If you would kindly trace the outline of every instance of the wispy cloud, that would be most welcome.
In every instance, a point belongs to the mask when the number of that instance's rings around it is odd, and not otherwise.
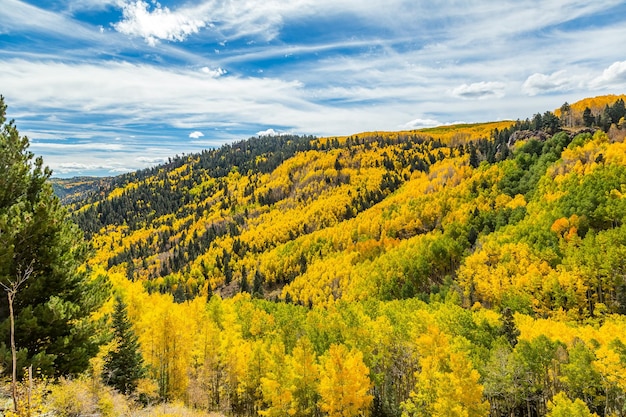
[[[52,36],[73,39],[83,39],[94,40],[99,34],[98,30],[87,25],[80,23],[61,13],[57,13],[40,8],[19,0],[3,0],[2,8],[0,6],[0,33],[16,33],[33,31],[46,33],[48,37]]]
[[[470,84],[463,84],[453,89],[452,94],[453,96],[465,99],[483,99],[491,97],[497,97],[499,98],[504,96],[504,92],[505,84],[501,82],[485,82],[483,81]]]
[[[0,33],[10,35],[0,38],[0,84],[12,114],[53,168],[73,157],[78,163],[63,170],[109,166],[108,173],[149,163],[177,152],[188,152],[256,134],[288,132],[323,135],[337,135],[376,130],[412,129],[463,120],[470,122],[523,117],[584,97],[622,89],[626,81],[626,62],[621,54],[626,27],[618,17],[626,13],[624,1],[560,0],[539,3],[529,0],[425,2],[406,0],[270,0],[168,0],[160,4],[152,0],[65,0],[37,3],[18,0],[5,0],[0,10]],[[96,152],[100,143],[117,143],[124,149]]]
[[[159,164],[163,163],[167,161],[167,159],[163,157],[151,157],[141,156],[134,159],[136,160],[136,161],[141,163],[150,165]]]
[[[130,164],[132,165],[125,166],[121,164],[103,164],[95,163],[89,164],[73,162],[60,162],[56,164],[55,163],[54,174],[73,175],[79,175],[86,172],[105,172],[109,175],[115,175],[136,170],[136,165]]]
[[[39,150],[52,150],[75,151],[107,152],[116,151],[123,151],[125,147],[123,144],[117,143],[98,143],[94,142],[84,143],[54,143],[38,142],[32,146],[35,147]]]

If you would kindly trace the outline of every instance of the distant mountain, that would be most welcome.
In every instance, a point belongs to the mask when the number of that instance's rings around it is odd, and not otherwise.
[[[55,193],[59,198],[63,204],[71,204],[78,201],[82,201],[95,194],[109,187],[113,179],[109,177],[74,177],[72,178],[51,178],[50,181],[53,187]]]

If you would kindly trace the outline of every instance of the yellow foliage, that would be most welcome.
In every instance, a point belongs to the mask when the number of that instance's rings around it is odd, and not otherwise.
[[[450,345],[448,337],[433,325],[416,340],[419,356],[420,371],[416,372],[417,383],[409,398],[403,405],[403,416],[438,417],[450,416],[461,417],[474,417],[487,416],[489,412],[489,403],[482,398],[483,388],[479,382],[480,376],[465,355],[454,347]]]
[[[626,100],[626,95],[616,95],[610,94],[608,95],[598,96],[590,98],[586,98],[578,101],[574,103],[570,104],[570,108],[573,113],[581,117],[584,110],[588,107],[594,114],[598,114],[604,109],[606,105],[611,105],[621,98],[621,99]],[[554,110],[554,114],[559,118],[561,114],[560,108]]]
[[[335,345],[331,346],[322,364],[319,390],[321,398],[320,403],[321,409],[330,417],[344,417],[365,416],[369,415],[371,403],[374,397],[368,393],[371,387],[369,376],[369,370],[363,362],[362,353],[355,350],[349,350],[343,345]]]

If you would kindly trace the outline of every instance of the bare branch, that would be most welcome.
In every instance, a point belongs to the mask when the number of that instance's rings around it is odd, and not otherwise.
[[[28,280],[34,271],[34,258],[24,270],[21,265],[18,265],[17,270],[16,276],[14,280],[10,280],[6,283],[0,281],[0,286],[9,294],[15,295],[20,287]]]

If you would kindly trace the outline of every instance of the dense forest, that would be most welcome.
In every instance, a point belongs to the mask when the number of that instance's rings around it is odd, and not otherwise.
[[[368,132],[346,137],[259,136],[198,154],[174,156],[167,164],[105,180],[80,179],[66,185],[67,221],[80,227],[88,244],[75,273],[87,278],[88,306],[71,307],[91,315],[92,341],[101,347],[80,369],[60,368],[59,359],[41,360],[40,407],[64,416],[85,413],[128,415],[156,404],[184,407],[186,413],[279,416],[626,416],[626,153],[625,96],[605,96],[565,105],[523,120],[448,126],[404,132]],[[39,359],[36,343],[26,351],[27,339],[16,331],[20,370]],[[11,373],[7,301],[1,309],[4,371]],[[30,303],[16,304],[17,329],[26,329]],[[15,299],[36,293],[32,278]]]

